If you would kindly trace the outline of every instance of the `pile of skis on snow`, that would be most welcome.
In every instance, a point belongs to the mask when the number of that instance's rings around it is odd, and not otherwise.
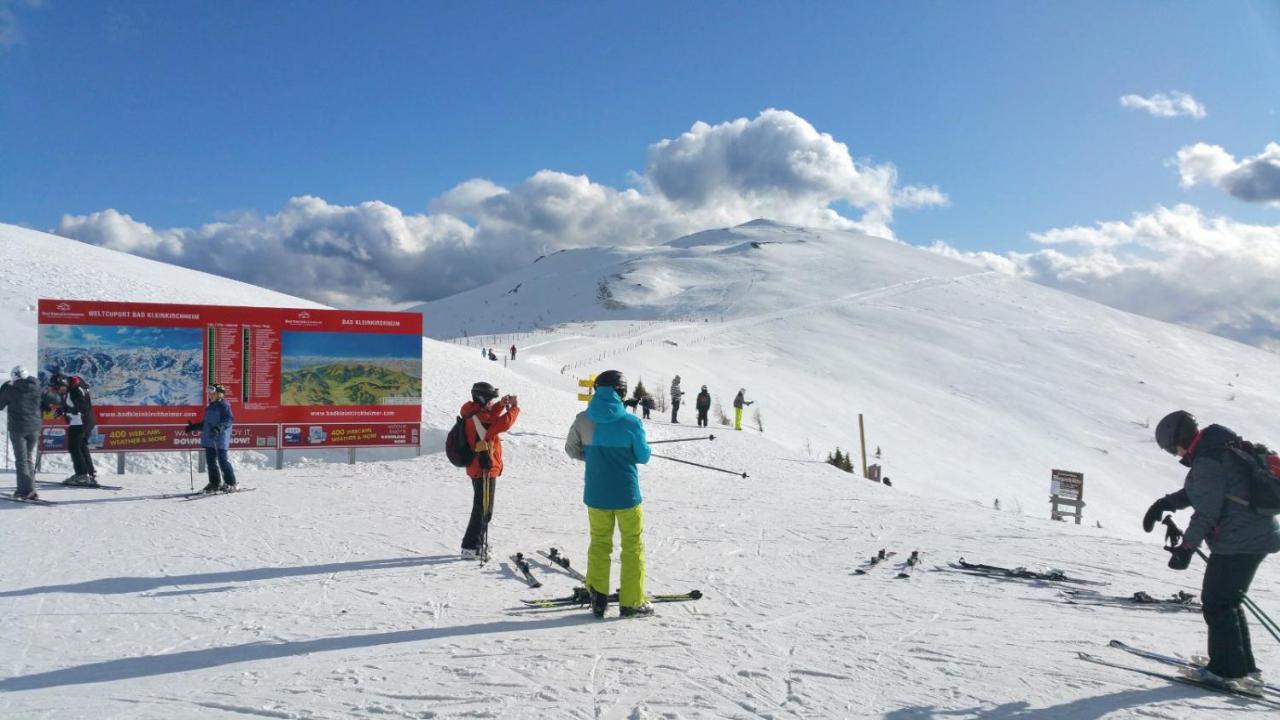
[[[865,575],[875,568],[880,566],[898,553],[881,548],[876,554],[872,556],[853,572],[854,575]],[[918,550],[913,550],[910,555],[903,564],[899,566],[899,572],[895,577],[901,579],[909,578],[914,569],[921,561],[922,553]]]

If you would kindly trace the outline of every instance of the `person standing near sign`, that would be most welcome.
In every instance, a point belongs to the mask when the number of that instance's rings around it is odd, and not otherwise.
[[[209,481],[201,492],[208,493],[223,491],[231,492],[237,489],[237,481],[229,457],[229,451],[234,419],[230,404],[225,398],[226,390],[222,384],[214,383],[207,387],[210,402],[201,421],[189,423],[186,427],[187,432],[201,432],[201,445],[204,450]]]
[[[36,378],[30,376],[23,366],[17,365],[11,371],[10,380],[0,387],[0,409],[7,409],[7,424],[9,439],[13,447],[16,470],[17,486],[14,497],[19,499],[38,500],[34,487],[34,454],[37,446],[42,419],[40,406],[42,393]]]
[[[63,483],[70,485],[85,486],[97,486],[96,471],[89,448],[89,438],[96,424],[90,393],[82,378],[74,375],[69,377],[58,373],[51,378],[50,386],[58,394],[60,405],[54,415],[62,417],[67,421],[67,447],[73,463],[73,475]]]
[[[461,545],[461,556],[465,559],[477,557],[488,545],[487,528],[492,516],[496,481],[504,469],[500,434],[510,429],[520,414],[516,395],[499,397],[499,389],[487,382],[476,382],[471,389],[472,400],[461,407],[460,414],[466,421],[465,430],[467,441],[475,451],[475,457],[467,469],[473,488],[473,503],[469,520]]]

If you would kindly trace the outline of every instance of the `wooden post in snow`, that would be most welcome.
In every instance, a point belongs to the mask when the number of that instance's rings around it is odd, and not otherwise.
[[[861,454],[861,459],[862,475],[864,479],[868,477],[868,473],[866,449],[864,423],[863,415],[860,412],[858,416],[859,428],[859,435]]]

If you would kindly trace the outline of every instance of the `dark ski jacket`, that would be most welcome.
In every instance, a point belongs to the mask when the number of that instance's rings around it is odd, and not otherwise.
[[[67,393],[61,397],[62,414],[69,425],[82,425],[88,430],[96,425],[90,393],[81,386],[69,388]]]
[[[705,391],[701,391],[696,398],[696,409],[703,411],[709,410],[711,405],[711,398],[709,392]]]
[[[9,432],[15,434],[24,434],[39,432],[42,423],[41,410],[42,391],[36,378],[31,376],[22,379],[5,382],[0,388],[0,409],[7,409],[7,420]]]
[[[740,392],[735,396],[733,403],[734,408],[742,408],[746,406],[752,405],[754,401],[745,401],[744,393]]]
[[[1204,541],[1214,554],[1268,554],[1280,551],[1280,526],[1275,518],[1258,514],[1244,504],[1229,498],[1247,499],[1252,467],[1228,448],[1228,443],[1239,440],[1239,436],[1223,425],[1210,425],[1202,430],[1192,441],[1187,454],[1179,461],[1190,468],[1182,490],[1166,497],[1174,509],[1194,508],[1194,512],[1185,532],[1183,542],[1197,548]]]
[[[230,448],[234,419],[230,404],[224,398],[211,402],[206,408],[202,422],[201,433],[201,447],[208,448],[229,450]]]

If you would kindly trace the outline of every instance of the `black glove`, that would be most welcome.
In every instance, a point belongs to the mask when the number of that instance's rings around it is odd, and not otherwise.
[[[1142,520],[1142,525],[1144,532],[1149,533],[1153,531],[1155,524],[1159,522],[1164,513],[1173,511],[1167,497],[1162,497],[1153,503],[1147,511]]]
[[[1165,496],[1156,501],[1148,510],[1143,520],[1143,527],[1145,532],[1150,533],[1154,527],[1155,523],[1160,521],[1160,517],[1163,513],[1176,511],[1192,506],[1185,488]]]
[[[1184,544],[1171,548],[1166,548],[1171,555],[1168,565],[1169,568],[1175,570],[1186,570],[1189,566],[1195,549]]]
[[[186,433],[192,433],[200,431],[202,428],[202,423],[196,422],[192,422],[185,425]]]

